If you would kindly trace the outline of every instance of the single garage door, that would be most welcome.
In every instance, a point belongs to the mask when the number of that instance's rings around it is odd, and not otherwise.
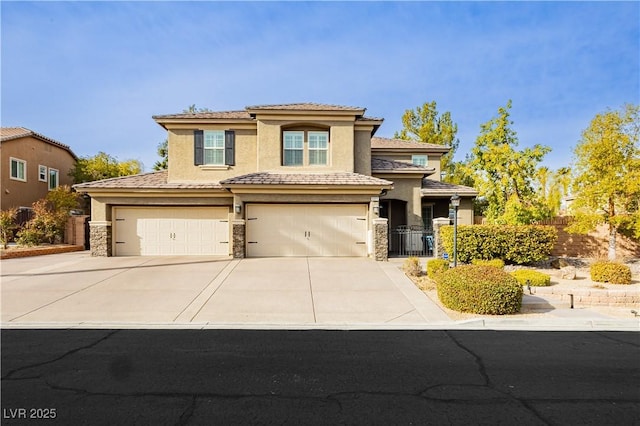
[[[161,207],[155,208],[115,207],[113,220],[115,249],[115,256],[140,255],[229,255],[229,237],[228,208],[186,207]]]
[[[367,205],[355,204],[314,205],[310,204],[248,204],[246,207],[247,257],[314,256],[350,256],[363,257],[367,255],[366,237],[367,233]]]

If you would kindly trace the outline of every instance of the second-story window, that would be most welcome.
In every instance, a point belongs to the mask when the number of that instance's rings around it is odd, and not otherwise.
[[[283,164],[286,166],[303,166],[304,141],[304,131],[284,131],[283,158]]]
[[[308,132],[309,160],[309,165],[326,165],[328,162],[328,132]]]
[[[412,163],[417,166],[426,167],[428,163],[428,156],[426,155],[412,155]]]
[[[224,131],[204,131],[204,164],[217,165],[224,165],[225,163],[224,159],[225,147],[225,136]]]
[[[313,166],[329,164],[329,132],[325,131],[309,131],[298,130],[294,131],[283,131],[283,166],[301,166],[308,165]]]

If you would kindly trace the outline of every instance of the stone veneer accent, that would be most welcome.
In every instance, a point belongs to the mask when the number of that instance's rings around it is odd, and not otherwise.
[[[449,218],[435,218],[433,221],[434,248],[433,257],[437,258],[441,258],[444,252],[444,249],[442,243],[442,239],[440,236],[440,227],[445,226],[450,224]],[[450,254],[450,259],[452,259],[452,254]]]
[[[239,258],[241,259],[246,257],[245,246],[245,233],[246,228],[244,220],[232,220],[232,242],[233,258]]]
[[[111,222],[105,221],[92,221],[90,224],[90,248],[92,256],[112,256],[112,233]]]
[[[373,243],[374,247],[374,259],[377,261],[388,261],[388,219],[384,218],[378,218],[373,220],[374,234],[374,239]]]

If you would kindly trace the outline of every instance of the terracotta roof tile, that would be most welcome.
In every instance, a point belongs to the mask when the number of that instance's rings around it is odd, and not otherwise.
[[[73,187],[81,192],[86,189],[223,189],[219,183],[215,182],[196,182],[174,183],[167,183],[168,172],[165,170],[160,171],[135,175],[106,179],[92,182],[88,182],[74,185]]]
[[[412,150],[419,149],[423,150],[427,149],[440,152],[447,152],[451,149],[446,146],[411,140],[394,139],[390,138],[376,137],[371,137],[371,149],[401,149]]]
[[[261,105],[247,106],[246,110],[289,110],[312,111],[364,111],[366,108],[359,107],[335,105],[331,104],[311,103],[290,103],[288,104],[281,104]]]
[[[68,145],[62,143],[58,141],[23,127],[0,127],[0,142],[8,141],[25,137],[33,137],[41,140],[45,142],[63,149],[67,151],[72,155],[74,159],[78,158]]]
[[[220,182],[222,186],[231,185],[340,185],[389,186],[393,183],[386,180],[360,174],[343,172],[335,173],[287,173],[257,172],[227,179]]]
[[[251,115],[245,111],[221,111],[217,112],[211,111],[210,112],[188,113],[169,114],[163,115],[155,115],[151,118],[156,119],[176,119],[174,118],[183,119],[232,119],[253,120]]]
[[[478,191],[471,187],[461,185],[457,185],[429,179],[423,179],[421,193],[423,197],[438,196],[451,196],[457,193],[459,196],[478,196]]]
[[[434,168],[424,167],[401,161],[397,161],[373,157],[371,161],[372,169],[374,171],[389,171],[422,172],[433,172],[436,170]]]

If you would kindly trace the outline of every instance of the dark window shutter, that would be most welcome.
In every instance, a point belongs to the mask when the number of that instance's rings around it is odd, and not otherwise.
[[[194,130],[194,165],[204,165],[204,130]]]
[[[235,165],[235,131],[225,131],[225,164],[231,166]]]

